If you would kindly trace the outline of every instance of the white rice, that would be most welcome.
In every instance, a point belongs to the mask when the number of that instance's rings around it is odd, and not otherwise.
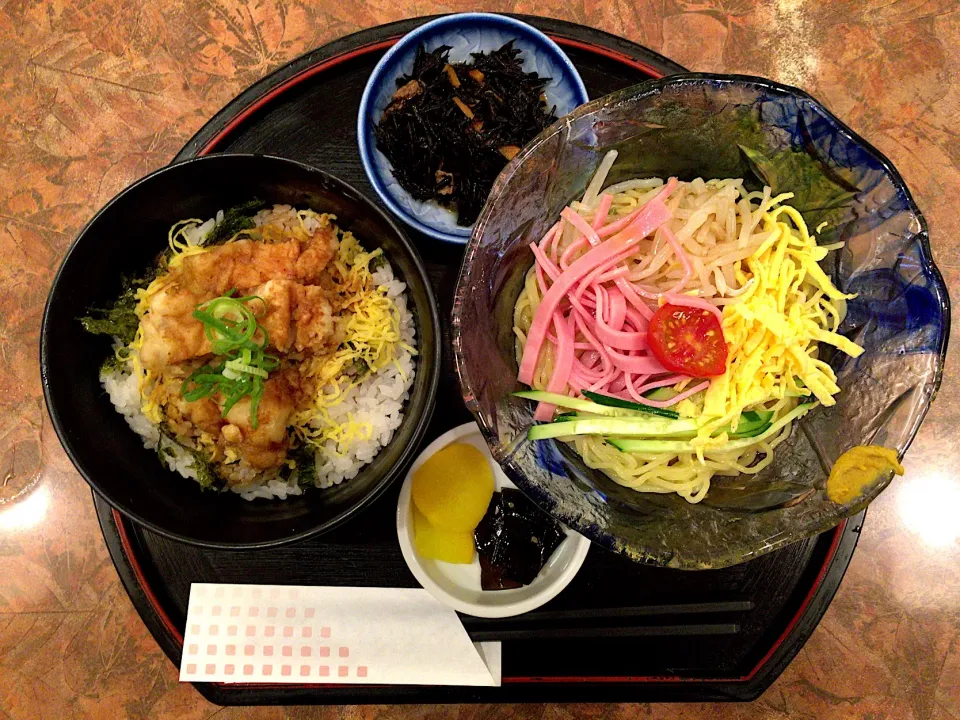
[[[334,421],[344,419],[351,414],[356,422],[370,424],[373,430],[369,439],[355,441],[348,447],[337,448],[332,440],[327,440],[316,454],[317,488],[327,488],[353,478],[389,443],[403,419],[403,409],[415,376],[414,358],[408,350],[398,346],[396,363],[390,363],[368,377],[349,391],[340,403],[327,410]],[[126,369],[118,369],[108,373],[102,373],[100,380],[112,403],[133,431],[141,437],[146,448],[153,450],[159,449],[158,455],[167,468],[187,478],[198,479],[194,456],[190,451],[167,438],[142,412],[136,378]],[[231,490],[247,500],[259,498],[284,500],[287,496],[303,494],[295,474],[287,481],[276,477],[270,478],[251,468],[238,468],[237,475],[251,479],[250,483],[230,486]],[[372,274],[376,283],[387,287],[388,296],[394,300],[399,312],[402,342],[416,348],[414,319],[407,305],[406,285],[395,278],[390,264],[385,262]],[[260,211],[254,220],[259,225],[276,220],[276,216],[290,209],[278,206],[271,210]],[[200,227],[210,226],[196,239],[201,240],[214,225],[212,219]]]

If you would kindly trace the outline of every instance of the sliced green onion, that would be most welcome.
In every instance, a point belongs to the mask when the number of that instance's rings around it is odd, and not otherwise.
[[[268,378],[268,372],[249,364],[246,364],[239,360],[232,360],[225,363],[224,375],[229,370],[235,373],[244,373],[262,378]]]
[[[255,300],[259,301],[263,307],[262,311],[259,314],[251,309],[254,315],[258,315],[265,314],[267,306],[266,301],[262,297],[254,295],[249,296],[245,296],[240,298],[236,298],[237,302],[248,303]]]
[[[193,317],[202,323],[213,354],[224,357],[224,361],[217,367],[206,365],[199,367],[184,380],[181,386],[181,396],[190,403],[219,393],[222,400],[221,416],[225,417],[244,397],[251,397],[250,409],[251,425],[255,430],[258,426],[258,407],[264,391],[264,382],[269,376],[269,372],[279,367],[279,357],[264,352],[269,342],[269,332],[257,322],[257,317],[266,313],[268,303],[262,298],[254,295],[237,298],[231,296],[237,291],[234,287],[225,295],[198,305],[193,312]],[[257,300],[263,306],[259,313],[247,305]]]
[[[269,354],[265,354],[263,358],[262,364],[264,368],[268,370],[272,370],[279,366],[280,360],[278,357]]]
[[[254,381],[254,388],[251,394],[251,425],[253,429],[258,429],[258,407],[263,394],[263,382],[261,378],[255,376]]]
[[[204,386],[200,386],[190,391],[182,392],[182,396],[189,402],[193,402],[199,400],[212,394],[214,389],[213,385],[206,385]]]

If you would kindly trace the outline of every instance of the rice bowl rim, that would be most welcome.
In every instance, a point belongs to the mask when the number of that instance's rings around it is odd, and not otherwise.
[[[435,408],[441,367],[442,349],[442,328],[436,298],[423,261],[412,242],[393,219],[356,188],[333,174],[297,160],[267,154],[245,153],[217,153],[168,164],[140,178],[124,188],[99,209],[83,227],[65,252],[48,291],[41,322],[39,357],[44,402],[60,444],[73,465],[95,494],[124,516],[158,535],[193,546],[214,549],[241,550],[269,549],[304,540],[329,531],[341,525],[378,499],[407,466],[426,433]],[[221,541],[196,538],[166,529],[126,506],[124,500],[108,493],[83,463],[81,456],[53,398],[50,383],[50,356],[54,342],[50,321],[54,301],[65,302],[59,295],[64,292],[61,284],[65,270],[88,234],[122,199],[163,175],[195,164],[221,162],[226,159],[232,162],[239,158],[291,165],[302,172],[315,176],[335,194],[354,197],[365,212],[378,217],[390,230],[407,255],[423,288],[428,309],[425,317],[410,296],[408,306],[417,326],[417,374],[426,373],[421,411],[414,414],[410,405],[414,400],[414,384],[404,405],[403,419],[390,442],[375,455],[374,459],[396,442],[396,434],[408,423],[414,424],[409,441],[400,450],[395,462],[377,477],[367,494],[332,518],[283,537],[260,541]],[[420,344],[426,328],[430,328],[435,339],[433,351],[429,356],[424,353]],[[175,471],[163,468],[175,482],[194,482],[178,476]],[[406,292],[410,291],[410,278],[404,277]],[[237,496],[226,501],[248,502]],[[88,381],[99,383],[98,374]],[[134,437],[138,437],[134,430],[127,428]]]

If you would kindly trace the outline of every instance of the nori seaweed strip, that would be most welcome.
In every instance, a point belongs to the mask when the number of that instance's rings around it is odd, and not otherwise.
[[[465,226],[473,224],[484,204],[494,181],[508,161],[507,155],[526,144],[556,119],[555,108],[547,108],[542,92],[550,79],[522,71],[521,51],[510,41],[497,50],[487,53],[473,53],[472,62],[453,64],[448,72],[450,47],[444,45],[428,53],[422,45],[418,48],[412,73],[397,80],[398,91],[373,130],[377,145],[390,162],[397,181],[418,201],[434,200],[456,211],[458,224]]]
[[[172,449],[168,444],[165,448],[163,444],[164,439],[190,454],[193,459],[193,468],[197,474],[197,480],[202,490],[220,490],[224,488],[226,483],[219,475],[207,455],[203,452],[197,449],[189,447],[180,442],[172,432],[161,424],[159,428],[160,436],[156,451],[163,467],[172,470],[168,462],[173,460],[174,454]]]
[[[220,490],[226,485],[217,472],[214,466],[205,454],[198,450],[185,448],[193,457],[193,468],[197,474],[197,480],[202,490],[212,489],[216,490]]]
[[[157,262],[141,277],[123,276],[121,280],[121,293],[108,307],[99,308],[93,307],[87,309],[88,314],[78,318],[86,331],[92,334],[108,335],[118,338],[124,345],[128,345],[135,337],[140,321],[135,312],[138,302],[136,295],[137,290],[146,288],[156,278],[165,262],[172,254],[168,247],[161,254]],[[263,200],[254,199],[225,210],[222,219],[210,233],[203,245],[207,247],[224,243],[232,238],[237,232],[254,227],[253,216],[267,204]]]
[[[297,482],[298,486],[304,489],[314,487],[317,477],[316,457],[314,448],[307,444],[302,444],[289,453],[289,457],[295,461],[297,473]]]
[[[135,312],[138,302],[136,295],[137,291],[147,287],[157,276],[160,268],[154,267],[141,277],[122,276],[121,281],[122,290],[117,298],[109,307],[101,308],[92,307],[87,309],[89,314],[78,318],[87,333],[114,336],[126,345],[133,341],[139,326],[139,318]]]
[[[210,233],[203,244],[204,248],[224,243],[232,238],[239,231],[254,228],[253,216],[267,204],[263,201],[254,199],[225,210],[223,218]]]

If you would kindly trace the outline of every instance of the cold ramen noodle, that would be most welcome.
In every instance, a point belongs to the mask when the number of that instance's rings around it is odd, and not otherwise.
[[[89,331],[113,335],[116,355],[101,368],[101,381],[115,407],[166,467],[209,487],[231,489],[248,499],[295,496],[308,487],[326,487],[354,477],[389,441],[402,419],[403,405],[414,377],[415,337],[403,283],[397,280],[381,250],[367,251],[351,233],[339,230],[334,217],[280,205],[260,210],[256,203],[227,211],[210,220],[186,219],[174,224],[169,233],[169,247],[147,277],[131,280],[114,306],[82,320]]]
[[[531,427],[530,439],[558,438],[572,444],[590,468],[600,469],[620,484],[642,492],[676,493],[693,503],[703,500],[715,475],[756,474],[773,462],[775,448],[790,435],[792,423],[817,405],[832,406],[839,389],[832,368],[818,356],[823,342],[857,358],[864,349],[837,333],[850,296],[839,291],[818,264],[835,245],[818,246],[799,212],[788,204],[793,194],[772,195],[770,188],[748,193],[740,179],[678,181],[653,179],[629,180],[600,190],[616,156],[608,154],[582,199],[564,209],[558,222],[531,248],[536,261],[527,274],[514,313],[519,380],[535,389],[517,394],[538,402],[535,419],[548,422]]]

